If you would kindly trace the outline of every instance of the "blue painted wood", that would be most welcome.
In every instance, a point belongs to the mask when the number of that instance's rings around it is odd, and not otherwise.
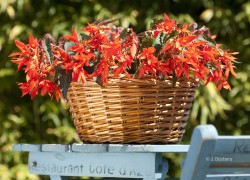
[[[43,144],[41,147],[41,151],[46,152],[66,152],[71,151],[71,145],[57,144]]]
[[[18,151],[31,152],[36,152],[41,151],[41,146],[43,145],[37,144],[15,144],[12,146],[12,150],[14,151]]]
[[[95,153],[102,152],[108,152],[108,146],[110,145],[106,144],[73,144],[72,147],[72,151],[75,152],[87,153],[91,152]]]
[[[213,125],[209,125],[207,126],[200,126],[196,128],[195,129],[193,133],[191,141],[189,150],[186,157],[182,171],[181,180],[204,180],[206,176],[206,174],[210,164],[210,161],[206,160],[206,157],[210,157],[215,146],[216,141],[218,134],[216,130]]]
[[[160,163],[160,159],[157,158],[155,153],[90,153],[78,153],[56,152],[30,152],[29,155],[29,172],[33,174],[53,175],[70,176],[78,176],[101,177],[111,177],[144,178],[154,179],[156,175],[156,177],[160,178],[162,173],[158,171],[162,164]]]
[[[29,169],[31,173],[38,174],[48,174],[52,179],[57,180],[67,179],[62,175],[69,176],[89,176],[102,177],[143,178],[144,180],[163,179],[168,170],[168,162],[160,155],[164,152],[179,153],[187,153],[186,157],[183,164],[182,171],[181,180],[250,180],[250,136],[219,136],[214,126],[210,125],[205,125],[196,127],[193,133],[190,145],[142,145],[120,144],[41,144],[16,144],[12,146],[13,151],[25,152],[29,152]],[[59,167],[60,172],[56,170],[56,167]],[[77,173],[74,172],[74,166],[76,169]],[[63,172],[61,172],[60,167]]]
[[[175,153],[179,152],[184,153],[182,152],[187,152],[189,148],[189,145],[174,145],[176,144],[170,145],[141,145],[119,144],[71,144],[73,145],[67,144],[44,144],[40,145],[32,144],[14,144],[12,148],[13,151],[35,152],[41,151],[44,152],[78,152],[87,153],[108,152],[118,152],[116,153],[125,152],[129,153],[132,152],[136,152],[140,153],[153,152],[157,153],[160,152],[171,152]]]
[[[166,160],[162,157],[161,152],[187,152],[189,148],[189,145],[136,145],[98,144],[74,144],[70,145],[58,144],[44,144],[40,145],[28,144],[15,144],[12,149],[15,151],[20,151],[29,152],[29,169],[30,173],[37,174],[50,175],[54,179],[62,178],[61,175],[74,176],[85,176],[106,177],[102,174],[88,174],[87,170],[81,174],[71,173],[71,165],[76,166],[79,161],[86,163],[99,159],[104,164],[97,169],[100,173],[100,169],[104,167],[108,167],[104,160],[106,157],[106,163],[109,162],[114,165],[117,173],[118,164],[123,162],[124,167],[126,171],[126,176],[123,174],[118,174],[113,176],[125,178],[126,177],[142,178],[146,180],[163,179],[167,173],[168,169],[168,164]],[[56,166],[61,167],[60,165],[63,165],[63,169],[68,170],[68,173],[54,172]],[[139,167],[145,170],[147,174],[141,177],[141,172],[135,169],[128,169],[132,167]],[[85,167],[90,168],[89,164],[85,165]],[[154,158],[148,158],[153,154]],[[56,162],[55,157],[58,161],[60,158],[60,162]],[[138,159],[141,155],[144,158]],[[144,167],[146,166],[151,166],[148,168]],[[110,170],[112,174],[112,169],[110,169]],[[66,157],[67,160],[63,159]],[[65,161],[64,164],[61,162]],[[51,172],[48,170],[50,168]],[[103,156],[100,158],[99,156]]]
[[[58,144],[49,144],[35,145],[31,144],[27,146],[27,144],[17,144],[13,146],[13,151],[22,151],[29,152],[29,167],[30,173],[37,174],[46,174],[51,176],[51,178],[56,179],[61,178],[60,174],[61,175],[74,176],[85,176],[89,175],[102,177],[106,175],[91,174],[87,174],[87,172],[83,172],[82,174],[60,173],[56,173],[48,172],[47,168],[51,169],[55,168],[56,164],[53,158],[54,156],[62,160],[62,155],[68,159],[74,159],[74,165],[77,166],[77,162],[81,160],[86,163],[97,158],[101,154],[103,154],[102,158],[98,158],[103,161],[104,158],[108,158],[106,162],[109,161],[113,164],[116,164],[125,160],[130,160],[128,161],[132,164],[124,163],[124,168],[128,169],[134,166],[143,168],[149,173],[148,176],[141,177],[140,173],[135,170],[130,170],[129,174],[132,174],[134,178],[142,178],[146,180],[163,179],[167,173],[168,169],[168,164],[166,160],[162,157],[161,152],[187,152],[189,148],[189,145],[134,145],[126,144],[122,145],[118,144],[74,144],[70,145]],[[144,157],[145,160],[142,159],[140,160],[141,164],[135,163],[139,156],[149,156],[150,154],[154,154],[154,158],[149,162],[144,161],[150,158]],[[127,176],[117,174],[114,176],[123,178]],[[66,161],[66,165],[62,166],[68,168],[69,167]],[[145,166],[153,166],[149,168],[145,168]],[[116,156],[122,159],[117,158],[111,159]],[[58,164],[62,164],[62,162],[57,162]],[[90,168],[89,164],[85,166]],[[98,173],[100,169],[98,166]],[[72,164],[73,163],[69,160],[71,162],[67,162]],[[134,154],[134,157],[130,157]],[[120,168],[117,165],[116,168]]]
[[[181,145],[175,144],[171,145],[132,145],[114,144],[110,144],[108,147],[108,152],[167,152],[172,153],[183,152],[187,152],[189,148],[189,145]]]
[[[250,180],[250,178],[249,174],[244,174],[234,175],[236,174],[228,175],[223,174],[221,175],[207,175],[206,180]]]
[[[160,179],[166,175],[166,171],[162,176],[163,168],[162,159],[160,154],[152,153],[78,153],[56,152],[29,152],[29,172],[33,174],[37,174],[59,176],[78,176],[101,177],[110,177],[133,178]]]
[[[69,178],[62,176],[51,175],[50,178],[52,180],[67,180]]]
[[[215,148],[215,152],[235,153],[250,153],[250,136],[220,136],[219,135],[217,144],[218,144]]]
[[[210,125],[205,126],[198,126],[194,131],[191,142],[189,151],[188,151],[182,170],[181,180],[197,180],[201,179],[212,180],[250,180],[250,136],[218,136],[216,129]]]

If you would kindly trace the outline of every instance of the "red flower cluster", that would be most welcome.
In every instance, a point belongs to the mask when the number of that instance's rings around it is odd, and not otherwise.
[[[236,77],[238,77],[234,71],[234,61],[236,58],[232,55],[238,54],[237,52],[229,53],[227,51],[220,49],[219,45],[214,43],[213,40],[209,34],[208,29],[204,27],[197,30],[193,28],[194,24],[180,26],[175,20],[171,21],[165,13],[164,17],[164,21],[156,25],[154,29],[147,31],[145,36],[142,38],[151,39],[159,39],[159,46],[154,46],[143,48],[142,52],[139,54],[138,58],[140,61],[139,78],[145,74],[163,75],[165,77],[176,75],[177,77],[184,76],[187,78],[197,78],[206,84],[211,81],[215,83],[220,91],[220,88],[231,89],[227,81],[230,73]],[[157,47],[159,52],[156,53]]]
[[[127,72],[127,68],[130,67],[133,60],[137,52],[138,42],[137,36],[131,29],[127,29],[123,30],[120,28],[113,27],[113,28],[102,25],[101,26],[93,25],[89,24],[88,27],[82,30],[83,35],[79,38],[74,27],[72,31],[72,35],[66,36],[65,35],[65,39],[70,41],[74,44],[67,50],[59,50],[60,54],[57,59],[58,63],[63,65],[61,67],[67,71],[72,70],[72,80],[75,81],[84,83],[86,80],[86,78],[100,77],[103,84],[107,83],[107,79],[110,73],[114,74],[115,77],[117,77],[121,74],[125,73],[129,78],[129,73]],[[93,67],[94,71],[89,72],[82,67],[90,67]],[[123,37],[121,33],[127,30],[131,32]],[[72,54],[70,57],[68,54],[69,50]],[[62,56],[66,56],[66,58],[61,58]]]
[[[41,89],[41,96],[47,93],[52,97],[56,97],[57,100],[64,95],[65,87],[63,83],[71,81],[85,83],[88,78],[95,78],[100,85],[107,84],[109,76],[118,77],[123,74],[129,78],[132,73],[134,78],[140,78],[146,75],[151,75],[159,79],[165,79],[171,77],[177,77],[196,78],[205,84],[211,81],[215,83],[220,91],[221,88],[230,89],[230,86],[227,81],[230,73],[236,77],[234,70],[235,53],[228,53],[228,51],[222,50],[219,45],[215,43],[207,28],[203,27],[199,29],[196,28],[196,24],[183,25],[177,24],[175,20],[170,20],[166,13],[163,20],[155,24],[151,29],[137,35],[132,29],[110,26],[102,22],[101,23],[89,24],[79,35],[74,27],[71,35],[65,35],[57,45],[51,37],[36,40],[31,34],[28,45],[15,40],[16,45],[20,50],[20,52],[14,52],[9,56],[13,58],[12,62],[18,64],[18,70],[23,69],[26,74],[26,83],[18,83],[22,91],[23,95],[30,94],[32,100]],[[62,77],[70,79],[70,81],[62,80]]]
[[[32,99],[37,95],[39,90],[41,90],[41,95],[45,95],[47,92],[53,99],[54,95],[58,101],[60,96],[62,98],[61,93],[62,94],[57,84],[53,81],[53,77],[55,73],[55,67],[57,62],[53,62],[49,62],[48,57],[45,52],[43,45],[39,41],[35,40],[33,36],[30,35],[28,44],[25,44],[16,40],[15,42],[16,46],[20,49],[20,52],[15,52],[9,55],[17,58],[13,58],[12,62],[18,64],[18,70],[23,69],[26,74],[26,83],[18,83],[20,88],[22,91],[22,96],[27,95],[25,94],[30,94]]]

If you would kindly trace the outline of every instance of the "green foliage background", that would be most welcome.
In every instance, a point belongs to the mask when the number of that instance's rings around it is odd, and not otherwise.
[[[250,134],[249,122],[250,114],[250,66],[249,62],[250,52],[250,38],[249,34],[250,14],[250,1],[244,0],[225,0],[221,1],[211,0],[159,0],[155,1],[147,0],[128,1],[124,0],[56,0],[52,1],[48,0],[0,0],[0,152],[0,179],[42,179],[45,177],[32,175],[28,174],[27,165],[27,153],[17,153],[11,152],[11,145],[17,143],[75,143],[79,142],[74,130],[70,115],[65,102],[58,103],[49,99],[49,97],[38,97],[32,102],[29,97],[21,98],[21,92],[18,88],[16,82],[24,81],[24,74],[16,72],[16,66],[11,63],[8,56],[11,52],[16,50],[13,41],[15,39],[23,41],[27,41],[30,32],[36,37],[40,37],[46,33],[51,33],[54,37],[58,37],[63,34],[69,34],[73,25],[79,29],[88,23],[100,19],[104,19],[120,17],[120,24],[123,26],[132,26],[136,32],[140,32],[149,27],[152,18],[162,16],[165,11],[169,16],[177,18],[179,22],[197,22],[200,26],[205,25],[209,27],[212,33],[217,35],[217,42],[224,44],[224,48],[240,52],[238,56],[237,72],[239,77],[230,79],[233,90],[217,92],[212,83],[205,87],[201,86],[197,92],[194,104],[182,143],[189,143],[192,131],[195,126],[202,124],[211,123],[215,125],[220,134],[235,135]],[[165,154],[170,160],[170,168],[169,175],[178,177],[180,172],[179,163],[181,155]]]

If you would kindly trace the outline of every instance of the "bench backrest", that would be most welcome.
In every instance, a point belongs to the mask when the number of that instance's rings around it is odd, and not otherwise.
[[[218,134],[215,127],[211,125],[202,125],[195,128],[191,141],[190,147],[185,159],[182,170],[181,180],[250,180],[250,136],[218,136]]]

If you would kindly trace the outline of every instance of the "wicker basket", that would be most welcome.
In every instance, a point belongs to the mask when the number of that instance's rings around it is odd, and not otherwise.
[[[93,81],[89,81],[83,85],[79,83],[71,83],[68,93],[68,101],[75,127],[79,137],[83,142],[90,143],[120,143],[125,144],[129,143],[144,144],[158,144],[179,143],[184,133],[189,112],[191,108],[195,92],[198,84],[196,80],[190,81],[183,79],[178,79],[174,88],[171,80],[162,81],[149,78],[146,79],[109,79],[108,85],[101,87]]]

